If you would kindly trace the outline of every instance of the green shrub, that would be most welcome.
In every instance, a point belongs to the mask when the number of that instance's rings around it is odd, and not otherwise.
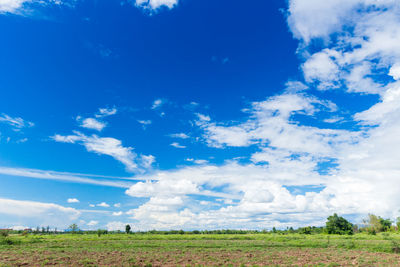
[[[326,230],[328,234],[337,234],[341,235],[345,234],[352,235],[353,233],[353,225],[344,218],[339,216],[335,213],[334,215],[328,217],[327,219],[326,226]]]
[[[0,236],[5,237],[7,237],[9,234],[9,230],[0,230]]]

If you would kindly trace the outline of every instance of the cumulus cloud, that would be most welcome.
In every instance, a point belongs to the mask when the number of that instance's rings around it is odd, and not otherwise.
[[[66,201],[69,203],[79,203],[80,201],[78,199],[74,198],[70,198]]]
[[[76,119],[81,122],[80,127],[87,128],[87,129],[91,129],[99,131],[101,131],[106,127],[106,123],[104,122],[102,122],[94,118],[86,118],[84,119],[79,117]]]
[[[174,6],[178,4],[178,0],[135,0],[135,4],[140,7],[147,9],[155,10],[160,8],[161,7],[166,7],[170,9],[174,7]]]
[[[279,148],[283,148],[295,153],[314,153],[320,156],[329,156],[333,154],[336,147],[333,145],[345,142],[353,142],[359,134],[344,130],[321,129],[317,127],[299,125],[299,123],[293,120],[293,115],[301,115],[312,116],[322,110],[328,112],[336,111],[336,105],[329,101],[324,101],[312,96],[301,94],[285,93],[270,98],[265,101],[259,102],[254,102],[251,109],[246,111],[251,113],[250,119],[242,123],[231,125],[206,121],[199,124],[201,128],[205,131],[204,137],[209,146],[220,148],[225,146],[240,147],[255,145],[262,147],[266,145]]]
[[[0,3],[0,11],[3,12],[8,12],[12,13],[19,9],[23,6],[23,4],[27,2],[31,2],[31,0],[1,0]]]
[[[139,182],[126,191],[129,196],[147,198],[147,202],[127,213],[131,218],[139,221],[138,226],[145,229],[202,228],[205,224],[209,228],[256,228],[310,225],[322,225],[328,215],[337,212],[358,221],[368,213],[374,213],[392,218],[399,216],[400,195],[398,191],[400,184],[399,154],[400,146],[400,85],[399,81],[400,47],[400,7],[395,0],[376,1],[346,0],[323,2],[316,0],[290,0],[288,12],[288,23],[295,37],[300,40],[299,54],[304,60],[302,67],[305,83],[291,81],[283,93],[253,103],[245,111],[249,117],[238,121],[215,122],[208,115],[198,114],[196,124],[203,132],[202,139],[208,146],[221,149],[228,147],[253,147],[255,151],[244,157],[249,163],[240,163],[235,158],[220,165],[205,164],[166,171],[156,171],[147,177],[148,182]],[[343,119],[339,107],[327,99],[319,98],[305,90],[310,87],[322,90],[339,90],[343,93],[378,95],[379,101],[363,111],[351,114],[350,121],[355,127],[340,129],[320,126],[320,122],[334,124]],[[206,200],[196,201],[201,194]]]
[[[105,202],[102,202],[96,205],[96,206],[100,207],[104,207],[107,208],[111,206]]]
[[[25,222],[29,222],[31,228],[32,227],[38,225],[47,225],[59,227],[66,227],[72,222],[78,219],[81,214],[77,209],[64,207],[56,204],[31,201],[27,201],[10,199],[0,199],[0,214],[2,214],[1,218],[1,224],[10,224],[14,221],[24,220]]]
[[[121,222],[117,221],[113,221],[108,223],[107,223],[106,227],[108,231],[125,231],[125,227],[128,223]],[[134,228],[134,227],[135,226],[131,227]]]

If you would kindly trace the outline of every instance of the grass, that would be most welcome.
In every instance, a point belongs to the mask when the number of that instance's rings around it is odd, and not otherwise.
[[[268,233],[264,234],[180,235],[136,234],[111,234],[99,236],[94,234],[30,235],[11,235],[7,237],[0,237],[0,266],[36,265],[95,266],[202,266],[216,265],[229,266],[267,266],[286,265],[339,266],[356,264],[368,266],[375,265],[396,265],[400,260],[400,234],[379,234],[375,235],[359,234],[351,236],[327,235],[323,234],[313,235],[290,234],[286,235]]]

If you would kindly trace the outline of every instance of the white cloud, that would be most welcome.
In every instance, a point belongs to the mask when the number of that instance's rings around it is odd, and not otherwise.
[[[26,226],[22,226],[18,225],[17,226],[13,226],[10,228],[16,231],[20,231],[23,230],[28,229],[30,228]]]
[[[66,201],[69,203],[79,203],[80,201],[78,199],[74,198],[70,198]]]
[[[175,134],[170,134],[169,136],[173,138],[186,139],[190,138],[189,137],[187,134],[183,133],[177,133]]]
[[[194,163],[199,164],[204,164],[208,163],[208,160],[196,159],[198,160],[194,160]]]
[[[6,123],[13,127],[17,129],[20,129],[34,126],[34,123],[27,121],[19,117],[12,117],[4,113],[0,115],[0,122]]]
[[[102,207],[106,207],[107,208],[111,206],[105,202],[102,202],[98,204],[95,206]]]
[[[113,212],[112,215],[115,216],[119,216],[123,215],[123,212],[121,211],[117,212]]]
[[[94,226],[98,225],[99,222],[94,220],[91,220],[88,224],[87,222],[87,226]]]
[[[46,225],[62,227],[66,227],[72,222],[78,219],[81,214],[78,210],[71,208],[64,207],[56,204],[50,203],[46,203],[30,201],[26,201],[9,199],[0,199],[0,214],[2,214],[1,218],[1,224],[11,224],[15,221],[22,220],[28,224],[32,227],[38,225],[44,226]]]
[[[135,171],[138,167],[135,161],[136,155],[131,147],[126,147],[122,146],[122,142],[118,139],[107,137],[100,137],[96,135],[87,136],[77,131],[74,131],[74,135],[64,136],[58,134],[52,137],[52,139],[58,142],[71,143],[79,143],[84,146],[89,152],[93,152],[99,154],[108,155],[119,161],[125,165],[128,171]]]
[[[140,158],[140,165],[144,167],[143,168],[147,169],[151,169],[153,164],[157,161],[156,160],[155,156],[151,155],[141,155]]]
[[[121,203],[117,203],[113,205],[114,207],[119,208],[121,207]]]
[[[329,123],[336,123],[341,121],[345,118],[337,116],[336,116],[329,118],[323,120],[324,122]]]
[[[107,223],[106,227],[108,231],[125,231],[125,228],[128,223],[125,223],[117,221],[115,221]],[[134,228],[134,227],[135,226],[131,227]]]
[[[219,124],[209,121],[201,123],[200,126],[205,132],[204,137],[209,146],[220,148],[225,146],[240,147],[255,145],[263,147],[267,144],[270,146],[287,150],[298,153],[314,153],[320,156],[330,156],[336,148],[335,145],[345,142],[353,142],[359,134],[348,131],[342,130],[321,129],[316,127],[302,126],[297,122],[293,120],[293,116],[299,114],[309,116],[313,116],[317,113],[322,110],[330,112],[336,110],[336,105],[328,101],[323,101],[312,96],[302,94],[284,93],[284,94],[272,97],[265,101],[253,103],[251,109],[246,111],[251,113],[251,118],[245,122],[232,125]]]
[[[160,108],[164,103],[165,102],[161,99],[156,99],[153,103],[151,109],[154,109],[152,110]]]
[[[101,131],[106,127],[106,123],[93,118],[85,118],[87,119],[82,119],[81,122],[80,127],[87,128],[87,129],[91,129],[99,131]]]
[[[178,4],[178,0],[135,0],[136,5],[146,9],[150,9],[155,10],[159,8],[164,6],[170,9],[174,7],[174,6]]]
[[[152,124],[152,121],[150,120],[138,120],[138,123],[142,124],[144,126]]]
[[[153,182],[139,182],[129,188],[125,193],[133,197],[150,197],[156,195],[166,196],[175,195],[195,194],[199,192],[198,186],[193,182],[189,180],[185,179],[175,179],[171,180],[166,179],[161,181]]]
[[[31,12],[30,7],[30,5],[34,4],[38,4],[43,6],[52,4],[55,5],[71,5],[71,1],[67,0],[63,1],[59,0],[0,0],[0,14],[3,13],[9,13],[20,14],[25,15]]]
[[[96,118],[100,118],[109,116],[114,115],[117,113],[117,109],[115,107],[113,108],[99,108],[99,112],[95,115]]]
[[[0,13],[8,13],[6,12],[13,13],[17,11],[17,10],[22,8],[25,3],[29,3],[33,1],[31,0],[0,0]]]
[[[196,113],[197,116],[201,124],[201,122],[207,122],[211,120],[211,118],[207,115],[202,114],[200,113]]]
[[[18,140],[15,142],[19,144],[26,143],[28,140],[28,138],[23,138]]]
[[[400,63],[396,63],[390,68],[389,75],[393,77],[393,79],[398,80],[400,79]]]
[[[304,63],[302,67],[304,74],[305,80],[308,82],[318,81],[319,83],[318,88],[322,90],[334,88],[338,87],[337,83],[339,78],[339,68],[335,62],[334,57],[338,55],[333,51],[325,50],[314,54]]]
[[[187,147],[183,145],[181,145],[177,142],[174,142],[169,145],[172,146],[176,148],[181,148],[182,149]]]
[[[295,37],[303,40],[308,43],[312,38],[323,38],[333,32],[339,31],[344,24],[348,23],[348,19],[351,15],[351,12],[364,2],[370,2],[372,1],[356,0],[338,0],[325,2],[318,0],[289,0],[289,14],[288,23]]]
[[[30,178],[51,180],[64,181],[76,183],[92,184],[106,186],[124,188],[130,187],[131,183],[122,181],[115,180],[119,177],[115,177],[96,175],[88,175],[54,171],[31,169],[20,168],[2,167],[0,165],[0,174],[13,176],[20,177]],[[124,178],[118,178],[121,180]]]

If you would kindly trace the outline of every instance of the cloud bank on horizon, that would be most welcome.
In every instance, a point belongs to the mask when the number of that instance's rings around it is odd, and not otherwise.
[[[286,11],[288,27],[299,43],[297,52],[302,62],[300,66],[302,79],[288,81],[280,93],[242,107],[243,117],[224,121],[215,120],[211,109],[206,113],[193,112],[192,133],[172,133],[167,137],[173,140],[169,145],[182,151],[189,148],[188,142],[194,142],[217,151],[244,148],[242,158],[233,157],[218,163],[211,163],[207,160],[195,159],[187,160],[188,164],[165,170],[156,167],[156,156],[135,153],[132,147],[124,146],[120,139],[101,136],[102,129],[113,125],[102,121],[105,116],[117,114],[117,109],[103,109],[104,116],[78,117],[79,126],[100,134],[85,134],[75,130],[71,135],[54,134],[50,139],[70,146],[81,145],[89,152],[109,156],[122,163],[132,178],[128,183],[105,177],[112,184],[106,185],[124,188],[126,197],[140,200],[136,207],[116,210],[108,214],[115,217],[105,220],[104,225],[110,229],[123,229],[126,223],[134,223],[134,229],[201,229],[242,228],[255,229],[323,224],[327,216],[335,212],[359,221],[370,212],[392,218],[399,216],[400,160],[400,38],[400,4],[394,0],[340,0],[334,1],[304,0],[290,0]],[[28,218],[30,224],[39,224],[50,210],[70,222],[78,220],[84,211],[55,204],[6,199],[0,199],[0,213],[8,216],[1,224],[27,224],[22,218]],[[376,97],[376,101],[363,111],[352,112],[341,108],[328,94],[350,95],[354,98],[368,96]],[[178,0],[136,0],[135,4],[146,9],[173,8],[178,4]],[[0,11],[14,13],[35,1],[0,1]],[[92,178],[53,173],[54,179],[66,179],[70,182],[95,184],[96,180]],[[164,107],[164,100],[156,99],[149,107],[150,112]],[[27,177],[26,173],[0,168],[10,175]],[[89,219],[83,222],[89,227],[98,227],[98,220]],[[11,116],[2,115],[3,121],[12,124]],[[115,216],[126,215],[124,221],[116,221]],[[36,176],[45,175],[39,170],[31,170]],[[14,126],[23,125],[23,120],[19,117]],[[154,122],[142,119],[143,123],[150,127]],[[54,226],[61,222],[51,221]]]

